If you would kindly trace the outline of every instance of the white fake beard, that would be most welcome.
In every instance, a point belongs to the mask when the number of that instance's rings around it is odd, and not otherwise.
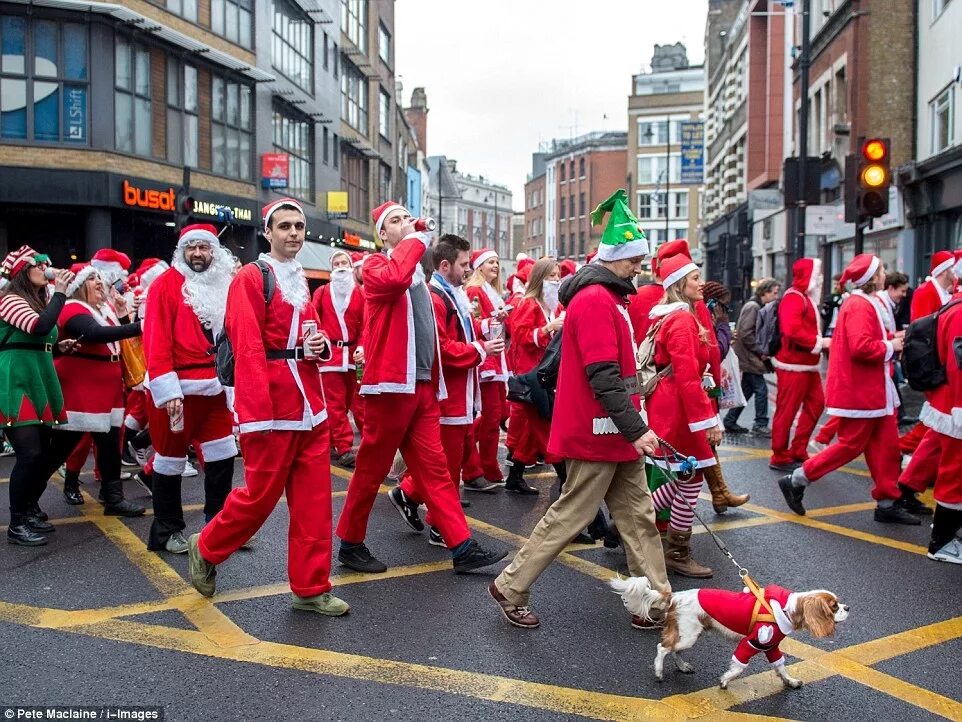
[[[343,313],[349,303],[355,284],[352,269],[334,269],[330,275],[331,282],[332,300],[335,308],[339,313]]]
[[[210,266],[205,271],[196,272],[188,265],[183,253],[183,249],[177,249],[171,265],[184,275],[185,279],[182,289],[184,300],[193,311],[204,328],[209,329],[215,337],[222,329],[225,315],[228,289],[231,281],[234,258],[225,248],[217,247],[212,250],[213,259]]]
[[[309,291],[302,265],[295,260],[283,262],[279,261],[268,254],[261,254],[260,258],[270,264],[274,271],[278,288],[281,293],[282,299],[293,307],[299,312],[305,307],[309,300]]]
[[[543,292],[544,300],[549,312],[553,314],[559,305],[559,299],[560,281],[545,281],[544,283]]]

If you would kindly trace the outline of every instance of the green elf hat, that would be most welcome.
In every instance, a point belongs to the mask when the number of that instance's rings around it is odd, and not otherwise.
[[[649,247],[647,239],[636,218],[630,210],[627,194],[624,189],[619,189],[590,213],[592,226],[600,225],[606,213],[610,213],[598,250],[598,261],[613,261],[649,255]]]

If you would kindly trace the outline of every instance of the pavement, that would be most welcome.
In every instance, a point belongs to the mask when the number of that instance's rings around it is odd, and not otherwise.
[[[363,575],[335,565],[335,592],[353,606],[348,616],[333,619],[291,609],[285,569],[287,509],[281,502],[260,533],[253,551],[240,551],[219,567],[217,596],[205,600],[187,582],[187,557],[148,552],[144,544],[151,517],[130,520],[103,516],[90,471],[84,473],[85,506],[65,505],[56,478],[40,502],[58,528],[45,548],[0,547],[0,705],[160,705],[167,719],[392,720],[734,720],[739,719],[962,720],[959,662],[962,657],[962,568],[926,559],[929,527],[888,527],[873,522],[869,475],[861,459],[809,488],[805,501],[810,513],[800,518],[785,508],[762,440],[732,436],[719,451],[730,487],[752,495],[751,503],[718,517],[704,499],[698,510],[757,581],[802,590],[827,587],[852,609],[834,638],[816,639],[802,632],[782,643],[790,673],[806,683],[797,691],[785,690],[760,656],[726,691],[716,686],[734,647],[709,634],[684,655],[696,671],[684,676],[667,663],[665,683],[656,683],[651,669],[658,633],[633,630],[620,600],[604,584],[616,573],[627,573],[623,551],[572,544],[533,587],[532,606],[543,622],[537,631],[509,627],[485,592],[495,570],[455,577],[448,553],[406,528],[386,498],[376,500],[367,544],[391,568],[386,575]],[[469,524],[483,544],[518,548],[547,508],[555,478],[548,467],[527,473],[542,495],[470,494]],[[738,590],[737,571],[698,527],[692,544],[696,558],[716,569],[711,582],[672,578],[675,590],[709,585]],[[201,529],[203,476],[184,481],[188,533]],[[342,504],[350,473],[334,468],[335,518]],[[13,459],[0,459],[0,494],[7,481]],[[150,506],[139,487],[127,481],[127,496]],[[243,483],[240,463],[234,484]]]

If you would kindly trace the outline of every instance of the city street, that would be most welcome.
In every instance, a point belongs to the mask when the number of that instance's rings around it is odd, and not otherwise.
[[[103,516],[90,471],[84,474],[85,506],[67,507],[54,483],[40,502],[58,528],[47,547],[27,548],[4,545],[0,554],[0,662],[4,668],[0,705],[107,704],[164,706],[167,719],[467,720],[837,718],[841,709],[849,720],[962,719],[958,666],[962,651],[962,569],[925,559],[929,527],[886,527],[872,521],[868,474],[860,461],[810,487],[806,518],[787,511],[767,463],[767,452],[747,441],[727,439],[720,456],[731,487],[752,493],[752,502],[719,518],[703,500],[699,510],[757,581],[802,590],[827,587],[852,609],[835,638],[817,640],[803,633],[783,641],[790,673],[806,682],[799,691],[785,691],[760,655],[726,692],[716,687],[733,645],[707,634],[685,656],[696,672],[682,676],[669,662],[664,683],[655,682],[651,669],[657,633],[632,630],[619,598],[606,589],[605,580],[626,570],[623,551],[572,545],[533,588],[532,605],[543,621],[540,630],[525,631],[508,626],[485,591],[492,574],[452,575],[449,555],[407,529],[385,497],[377,499],[367,543],[391,568],[385,575],[361,575],[335,566],[335,591],[353,606],[348,617],[333,619],[291,610],[285,572],[287,513],[282,503],[259,534],[253,551],[241,551],[218,569],[218,595],[204,600],[187,583],[187,557],[147,552],[144,542],[151,517],[129,520]],[[469,524],[483,542],[518,548],[545,510],[555,475],[540,467],[528,473],[543,494],[533,499],[500,493],[470,495]],[[737,589],[737,572],[696,524],[695,556],[716,570],[710,585]],[[200,529],[203,483],[185,479],[188,531]],[[335,515],[342,503],[350,473],[335,468]],[[132,482],[126,482],[127,497],[149,504]],[[0,483],[6,485],[12,459],[0,461]],[[693,580],[671,579],[678,590],[697,586]]]

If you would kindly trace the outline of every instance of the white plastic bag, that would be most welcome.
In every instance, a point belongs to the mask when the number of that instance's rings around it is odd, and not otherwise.
[[[719,409],[727,409],[744,407],[747,403],[746,399],[741,387],[741,375],[740,366],[736,355],[730,347],[728,353],[721,365],[722,369],[727,370],[727,376],[723,381],[721,387],[722,392],[719,401]]]

